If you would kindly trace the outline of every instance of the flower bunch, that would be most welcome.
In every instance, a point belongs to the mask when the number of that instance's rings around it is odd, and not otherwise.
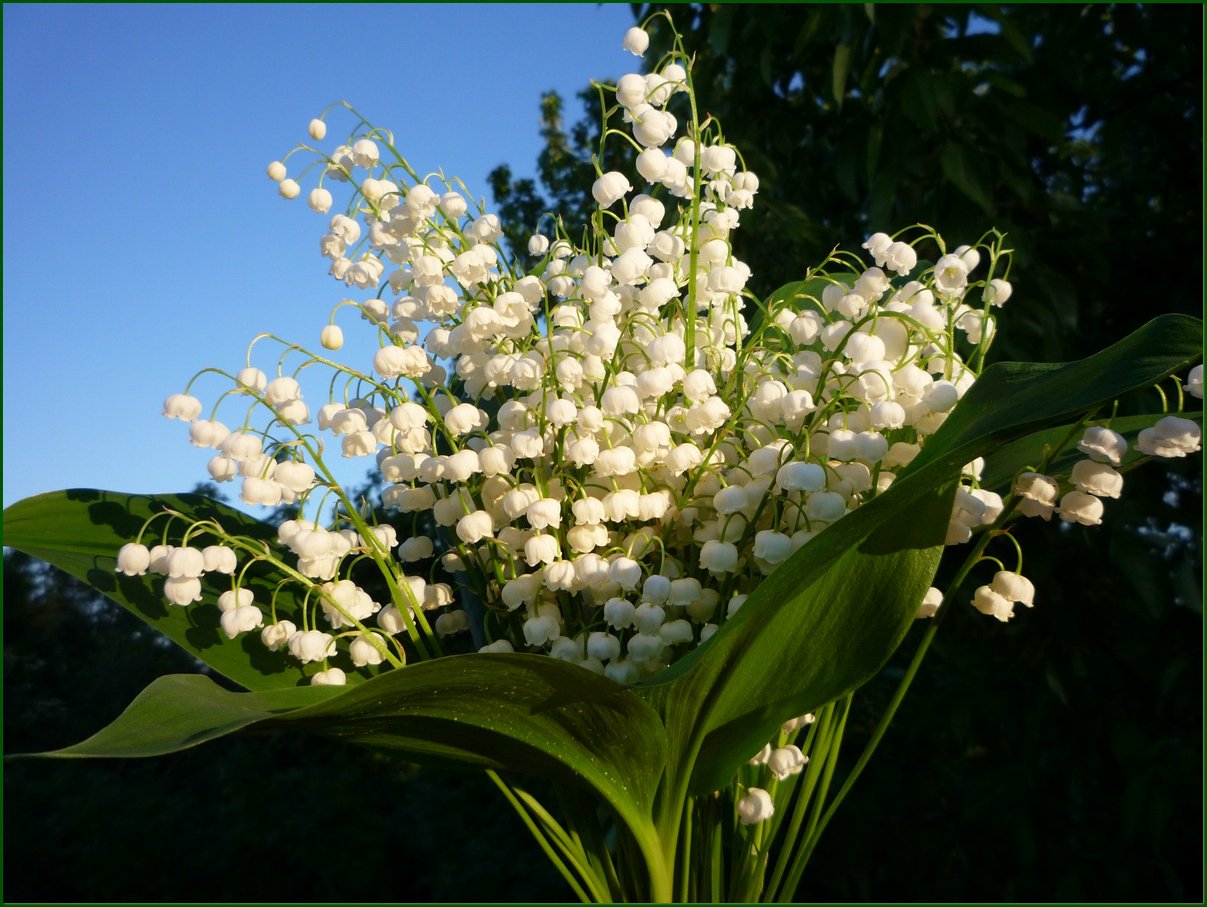
[[[872,235],[862,244],[872,261],[837,252],[800,282],[760,302],[746,288],[752,273],[734,254],[733,237],[757,199],[759,183],[715,121],[697,115],[687,56],[674,50],[647,74],[629,73],[607,88],[604,139],[628,147],[639,185],[621,171],[599,171],[591,190],[597,206],[583,238],[553,219],[527,243],[528,260],[503,247],[500,221],[440,174],[420,177],[396,149],[391,134],[360,119],[346,140],[328,151],[303,143],[283,160],[310,158],[295,180],[278,160],[267,169],[285,199],[298,197],[305,174],[317,173],[308,205],[326,217],[343,187],[349,199],[328,221],[319,245],[332,277],[361,294],[337,303],[318,340],[326,352],[345,346],[339,314],[357,312],[373,338],[372,355],[350,365],[286,342],[272,379],[248,358],[206,418],[190,392],[167,398],[163,414],[188,421],[191,443],[214,450],[208,473],[218,482],[239,480],[243,502],[299,509],[278,531],[290,559],[198,523],[189,532],[215,536],[220,546],[147,549],[139,538],[121,550],[119,570],[165,572],[167,600],[181,606],[198,599],[201,570],[232,573],[232,588],[219,603],[228,636],[259,629],[265,647],[318,669],[315,683],[345,683],[346,670],[440,653],[440,639],[468,632],[482,651],[548,653],[628,685],[649,677],[714,634],[756,584],[820,532],[891,486],[974,383],[994,334],[997,312],[1011,297],[1010,252],[996,232],[952,249],[928,226]],[[1057,478],[1025,472],[1016,483],[1019,512],[1096,524],[1104,496],[1118,496],[1118,435],[1092,426],[1081,446],[1092,458],[1074,469],[1062,498]],[[372,458],[385,486],[379,505],[412,521],[415,532],[403,542],[337,483],[323,459],[336,445],[345,458]],[[962,544],[1003,515],[1002,497],[979,487],[980,461],[968,465],[948,530],[948,544]],[[301,589],[302,613],[281,615],[239,585],[236,550],[249,562],[269,558]],[[1003,621],[1032,598],[1031,582],[1005,567],[972,603]],[[1166,455],[1198,449],[1197,425],[1175,418],[1139,441],[1144,452]],[[353,564],[375,562],[392,599],[381,603],[351,577]],[[329,369],[328,394],[312,414],[299,381],[312,369]],[[786,772],[804,764],[782,747],[769,756]],[[649,40],[630,32],[624,46],[640,56]],[[932,615],[942,597],[933,589],[918,614]],[[319,118],[308,127],[313,141],[325,139],[327,124]],[[742,816],[767,814],[756,794]],[[323,503],[333,496],[342,504],[326,519]],[[933,265],[919,259],[919,248],[938,251]],[[471,621],[465,602],[482,606]]]

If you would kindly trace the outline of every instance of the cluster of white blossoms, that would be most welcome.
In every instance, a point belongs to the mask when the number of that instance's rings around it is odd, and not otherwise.
[[[344,347],[337,314],[357,311],[377,341],[370,357],[348,366],[285,344],[301,361],[271,378],[247,361],[208,415],[189,393],[168,398],[164,414],[189,421],[192,444],[213,450],[211,478],[238,482],[242,501],[315,513],[329,496],[345,505],[330,524],[300,515],[279,528],[290,583],[299,584],[303,613],[279,615],[234,582],[221,622],[230,635],[259,629],[266,647],[323,667],[314,682],[343,683],[346,669],[440,652],[440,639],[471,631],[483,652],[544,652],[629,685],[652,675],[717,631],[756,584],[820,532],[889,487],[972,385],[993,335],[996,310],[1010,299],[1009,255],[996,235],[951,250],[929,227],[872,236],[863,245],[872,261],[836,254],[794,288],[760,305],[746,289],[751,270],[733,254],[733,239],[760,186],[715,122],[696,120],[687,58],[674,52],[648,74],[625,74],[611,90],[610,133],[631,148],[638,186],[620,171],[598,172],[590,233],[579,246],[560,224],[528,241],[529,270],[502,246],[500,221],[439,174],[420,178],[395,149],[390,134],[365,124],[330,152],[302,144],[318,177],[308,205],[326,218],[341,187],[350,198],[328,221],[319,246],[333,277],[362,295],[337,304],[318,341],[327,352]],[[421,526],[434,525],[437,545],[422,532],[404,541],[344,495],[322,459],[336,445],[343,456],[372,461],[386,484],[379,504]],[[960,490],[947,541],[962,543],[1002,513],[1002,499],[976,486],[981,463],[973,463]],[[1086,523],[1110,477],[1088,466],[1054,510]],[[392,599],[379,604],[351,579],[352,564],[376,562]],[[313,367],[332,371],[329,396],[312,414],[297,379]],[[169,574],[168,601],[187,605],[197,574]],[[268,170],[286,199],[302,194],[284,162]],[[1017,582],[1000,581],[985,594],[1031,603]],[[121,552],[127,573],[150,566],[136,541]],[[1041,507],[1048,488],[1038,476],[1018,492]],[[486,615],[473,626],[459,603],[468,591]],[[226,540],[251,561],[284,557]],[[625,48],[642,54],[649,40],[629,32]],[[1153,446],[1186,444],[1171,430],[1153,439]],[[919,263],[917,247],[938,248],[935,264]],[[316,142],[326,137],[326,123],[315,119],[308,130]],[[800,769],[787,749],[775,771]],[[234,431],[217,421],[219,405],[232,412]],[[431,582],[441,569],[454,583]]]
[[[1013,490],[1020,515],[1050,520],[1055,515],[1065,522],[1091,526],[1101,525],[1104,512],[1103,498],[1118,499],[1122,493],[1123,476],[1119,469],[1128,450],[1127,438],[1105,426],[1093,425],[1087,428],[1077,444],[1077,450],[1087,457],[1074,463],[1066,475],[1050,475],[1028,471],[1020,473],[1015,479]],[[1167,458],[1184,457],[1201,449],[1201,429],[1193,420],[1167,415],[1150,428],[1140,431],[1135,446],[1142,455]],[[1033,607],[1035,590],[1031,581],[1017,572],[1000,570],[990,583],[975,589],[973,604],[977,610],[1005,622],[1013,616],[1015,604]],[[1202,365],[1193,368],[1186,390],[1202,399]]]

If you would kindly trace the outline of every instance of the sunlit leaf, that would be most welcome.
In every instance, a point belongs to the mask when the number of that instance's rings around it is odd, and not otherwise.
[[[116,556],[121,546],[135,539],[147,518],[167,508],[186,517],[172,523],[167,542],[178,543],[188,523],[204,519],[217,521],[230,533],[275,546],[277,533],[272,526],[213,500],[194,494],[152,496],[86,489],[76,489],[40,495],[17,502],[4,511],[4,544],[47,562],[80,579],[160,631],[218,673],[254,691],[305,684],[306,670],[283,653],[270,653],[253,632],[229,640],[221,628],[216,596],[231,588],[231,577],[208,573],[202,582],[205,600],[182,608],[169,604],[162,594],[163,577],[153,576],[129,577],[115,572]],[[261,605],[270,602],[281,576],[265,563],[258,563],[245,574],[244,586],[252,590]],[[277,595],[277,608],[284,614],[293,613],[299,605],[295,586],[285,586]],[[145,541],[153,545],[163,540],[167,522],[162,516],[153,523]],[[350,662],[342,664],[354,684],[383,669],[374,667],[356,672]],[[200,544],[214,544],[212,538]]]

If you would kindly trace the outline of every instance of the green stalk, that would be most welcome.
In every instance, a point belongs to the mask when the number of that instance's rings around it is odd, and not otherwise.
[[[680,855],[680,876],[678,880],[678,902],[689,902],[693,900],[693,893],[690,889],[690,882],[694,881],[692,854],[692,824],[696,817],[695,798],[690,798],[686,804],[681,829],[683,837]]]
[[[926,631],[908,667],[863,751],[814,829],[808,833],[800,854],[794,860],[793,875],[798,879],[810,857],[820,836],[868,763],[887,730],[914,679],[946,613],[950,610],[950,600],[963,584],[969,573],[980,561],[985,548],[996,535],[987,531],[980,538],[948,586],[948,592]],[[998,525],[1002,525],[1009,519],[1017,502],[1010,501],[999,518]],[[789,889],[795,891],[794,882]]]
[[[708,809],[706,815],[711,830],[708,855],[710,864],[710,901],[715,904],[720,902],[724,888],[723,845],[724,831],[717,808],[720,799],[711,796],[707,802]]]
[[[790,902],[795,892],[818,836],[817,825],[837,762],[846,721],[849,714],[852,695],[849,693],[839,706],[840,711],[830,740],[817,798],[813,803],[800,852],[793,858],[786,882],[778,897],[779,902]]]
[[[516,795],[540,822],[544,829],[549,833],[551,842],[556,845],[565,858],[578,873],[595,903],[606,903],[611,900],[610,893],[606,891],[606,884],[592,869],[590,856],[586,852],[576,831],[567,832],[531,794],[519,788],[514,788]]]
[[[801,784],[798,789],[786,837],[781,844],[772,877],[766,888],[767,900],[778,900],[776,895],[789,864],[789,858],[796,845],[796,840],[806,815],[821,767],[824,763],[829,744],[833,706],[829,704],[820,711],[808,732],[802,750],[810,759]]]
[[[583,890],[566,864],[554,849],[546,836],[508,785],[492,769],[485,772],[502,792],[528,829],[550,862],[554,866],[574,892],[576,897],[583,903],[593,903],[592,898]]]
[[[558,785],[556,789],[558,797],[566,813],[568,824],[577,837],[583,831],[586,835],[586,842],[580,845],[586,858],[596,877],[605,883],[609,892],[609,900],[625,902],[628,898],[620,880],[596,813],[594,801],[582,795],[581,791],[567,785]]]

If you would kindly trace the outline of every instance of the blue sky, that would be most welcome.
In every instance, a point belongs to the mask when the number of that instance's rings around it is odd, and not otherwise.
[[[264,329],[313,344],[332,304],[350,294],[328,276],[317,247],[326,219],[279,197],[264,168],[306,137],[306,124],[331,102],[345,97],[378,125],[394,130],[397,145],[421,174],[439,168],[461,177],[477,196],[488,196],[485,176],[496,164],[507,161],[518,175],[533,175],[539,147],[539,95],[553,88],[569,97],[592,78],[612,80],[639,65],[620,45],[632,18],[628,4],[252,5],[20,5],[4,5],[3,504],[32,494],[80,485],[132,492],[183,492],[205,478],[209,452],[189,447],[184,424],[161,417],[162,401],[206,365],[239,368],[248,340]],[[345,134],[351,122],[334,118],[330,135]],[[367,460],[358,460],[347,476],[363,475]],[[219,388],[200,385],[207,404]]]

